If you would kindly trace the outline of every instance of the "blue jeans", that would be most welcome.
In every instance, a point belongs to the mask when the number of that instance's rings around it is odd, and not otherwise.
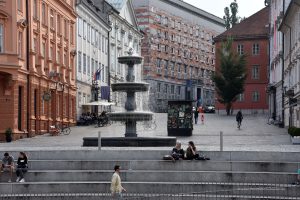
[[[122,200],[123,198],[123,196],[121,192],[119,193],[115,193],[113,197],[113,199]]]

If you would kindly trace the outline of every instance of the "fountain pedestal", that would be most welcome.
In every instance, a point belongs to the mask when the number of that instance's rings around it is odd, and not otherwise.
[[[125,137],[121,137],[101,138],[101,142],[102,146],[165,146],[174,146],[176,143],[176,137],[138,137],[137,132],[136,125],[137,127],[137,121],[151,121],[152,119],[153,113],[149,112],[139,111],[135,111],[136,109],[135,92],[145,92],[149,90],[149,84],[141,82],[139,83],[135,82],[134,71],[134,65],[142,63],[142,57],[138,56],[133,56],[132,52],[127,56],[123,56],[118,58],[119,63],[128,65],[128,72],[126,78],[126,82],[113,84],[111,86],[113,92],[127,92],[127,99],[125,103],[125,112],[117,112],[109,113],[110,120],[114,121],[118,121],[125,122],[126,129],[125,130]],[[98,146],[98,138],[83,138],[83,146]]]

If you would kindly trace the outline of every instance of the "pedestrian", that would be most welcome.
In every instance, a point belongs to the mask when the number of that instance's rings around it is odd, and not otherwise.
[[[195,109],[194,114],[195,124],[197,124],[199,113],[198,114],[198,109]]]
[[[243,116],[241,110],[239,110],[236,116],[236,120],[238,125],[238,129],[240,129],[243,118]]]
[[[20,152],[18,159],[17,164],[16,172],[17,178],[16,182],[25,182],[24,174],[27,172],[28,168],[28,160],[27,156],[24,152]]]
[[[200,114],[202,124],[204,124],[204,110],[202,106],[201,105],[198,109],[198,111]]]
[[[14,159],[12,155],[8,155],[10,154],[7,152],[6,153],[5,151],[4,156],[2,160],[0,173],[2,173],[6,171],[8,171],[10,173],[10,177],[8,181],[9,182],[11,182],[13,174],[14,168]]]
[[[127,191],[122,187],[120,175],[120,167],[119,165],[115,165],[114,170],[115,171],[112,177],[111,184],[111,192],[114,199],[123,199],[123,197],[122,193]]]

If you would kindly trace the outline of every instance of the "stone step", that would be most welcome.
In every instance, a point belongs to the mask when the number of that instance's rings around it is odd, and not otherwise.
[[[149,200],[153,199],[158,200],[178,200],[176,199],[185,200],[193,200],[198,199],[209,200],[211,199],[216,200],[220,199],[225,200],[265,200],[263,199],[270,200],[281,200],[284,198],[281,196],[267,196],[245,195],[221,195],[215,194],[217,195],[211,194],[141,194],[125,193],[123,195],[124,199],[139,200]],[[72,194],[28,194],[6,195],[1,195],[0,193],[0,198],[7,200],[18,200],[16,199],[25,200],[23,199],[30,200],[87,200],[85,199],[94,200],[111,200],[113,199],[110,193],[89,193],[85,194],[81,193],[74,193]],[[285,200],[296,200],[300,198],[297,197],[284,197]]]
[[[174,183],[183,181],[184,182],[213,182],[252,183],[291,183],[296,181],[297,177],[297,173],[281,172],[261,172],[217,171],[162,171],[140,170],[125,170],[121,172],[121,177],[123,181],[164,182],[172,182]],[[31,170],[25,174],[25,178],[27,182],[46,182],[48,181],[53,182],[74,181],[72,182],[85,181],[106,181],[110,180],[113,172],[112,170],[53,170],[37,171]],[[8,178],[8,173],[6,173],[6,176],[0,176],[0,182],[7,182]],[[15,174],[13,180],[16,180]]]
[[[264,196],[283,197],[280,199],[285,199],[285,197],[300,197],[300,193],[299,186],[294,186],[287,184],[268,184],[246,183],[198,183],[182,182],[174,183],[166,182],[162,183],[152,182],[123,182],[123,185],[129,193],[148,194],[181,194],[179,193],[188,194],[220,195],[233,195]],[[110,182],[38,182],[40,183],[0,183],[0,194],[4,195],[5,194],[44,194],[67,193],[109,193]]]
[[[125,158],[128,160],[157,160],[162,159],[163,156],[169,154],[171,151],[151,150],[104,150],[100,151],[92,150],[73,150],[68,151],[34,151],[26,152],[29,158],[33,160],[74,160],[74,158],[81,160],[124,160]],[[288,162],[300,162],[300,154],[297,152],[250,152],[228,151],[224,152],[214,151],[210,151],[206,152],[201,152],[209,157],[213,160],[218,161],[265,161]],[[17,158],[19,152],[11,152],[14,157]],[[3,155],[3,150],[0,155]]]
[[[238,161],[198,161],[194,160],[192,161],[182,160],[174,162],[173,161],[153,160],[142,160],[138,161],[134,160],[128,161],[130,160],[106,160],[102,161],[90,160],[86,161],[74,160],[70,160],[66,161],[62,160],[29,160],[29,169],[34,170],[112,170],[115,165],[120,165],[122,169],[127,170],[127,169],[136,170],[157,170],[188,171],[199,171],[197,170],[206,171],[240,171],[263,172],[296,172],[299,167],[300,169],[300,163],[294,162],[270,162]]]

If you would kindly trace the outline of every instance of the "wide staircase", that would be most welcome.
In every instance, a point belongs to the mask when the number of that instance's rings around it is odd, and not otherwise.
[[[162,158],[168,151],[129,150],[111,151],[38,151],[28,152],[29,160],[29,170],[25,177],[26,183],[7,182],[8,178],[8,173],[0,175],[0,199],[10,200],[14,199],[31,200],[77,200],[112,199],[109,190],[113,167],[117,164],[121,166],[121,176],[123,185],[127,191],[123,199],[144,199],[163,200],[180,199],[184,200],[197,199],[205,199],[209,200],[216,199],[234,200],[267,199],[300,199],[300,186],[292,184],[297,181],[297,170],[300,166],[300,153],[253,152],[204,152],[212,160],[208,161],[163,161]],[[17,159],[18,152],[11,152]]]

